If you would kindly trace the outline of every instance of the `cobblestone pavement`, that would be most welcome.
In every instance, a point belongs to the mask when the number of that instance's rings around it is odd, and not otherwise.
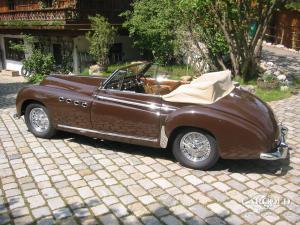
[[[293,149],[289,160],[272,162],[257,160],[220,160],[215,168],[209,171],[198,171],[185,168],[177,164],[168,151],[97,140],[66,133],[61,133],[51,140],[38,139],[28,132],[23,120],[13,120],[12,115],[13,92],[25,84],[8,84],[9,89],[0,82],[0,108],[0,224],[92,224],[167,224],[171,225],[188,224],[300,224],[300,95],[271,104],[279,118],[289,127],[288,143]]]
[[[264,46],[262,54],[262,58],[267,61],[270,61],[283,68],[286,70],[288,75],[300,78],[300,54],[283,49],[274,47]]]

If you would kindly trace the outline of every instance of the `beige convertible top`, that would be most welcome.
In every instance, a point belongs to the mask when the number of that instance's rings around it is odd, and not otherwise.
[[[202,76],[197,79],[192,81],[190,84],[182,85],[170,93],[161,97],[166,101],[173,102],[187,103],[204,104],[211,104],[226,96],[234,89],[234,85],[231,79],[231,71],[227,70],[226,71],[216,72],[203,74]]]

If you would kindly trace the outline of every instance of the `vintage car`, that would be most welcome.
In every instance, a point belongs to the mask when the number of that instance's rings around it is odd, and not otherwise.
[[[191,82],[168,80],[168,73],[160,70],[158,66],[148,62],[140,62],[118,69],[107,78],[99,76],[51,75],[45,78],[40,84],[23,88],[18,94],[16,102],[17,113],[14,117],[19,118],[24,115],[29,131],[39,138],[51,138],[57,130],[71,132],[101,139],[153,147],[171,149],[177,161],[188,167],[198,169],[208,169],[216,163],[219,157],[226,159],[257,159],[272,160],[283,159],[288,156],[288,147],[285,142],[286,128],[279,126],[275,117],[269,106],[257,97],[233,84],[231,78],[230,71],[206,74]]]

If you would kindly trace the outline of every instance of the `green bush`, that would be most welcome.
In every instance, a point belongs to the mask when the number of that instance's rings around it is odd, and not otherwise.
[[[54,57],[50,54],[43,53],[40,49],[36,49],[34,50],[33,50],[30,56],[24,60],[23,59],[23,63],[25,70],[29,71],[31,75],[29,79],[30,82],[36,83],[41,81],[44,77],[48,75],[53,71],[54,71],[55,62]]]
[[[93,17],[88,17],[91,22],[91,31],[87,33],[86,37],[90,42],[90,47],[89,51],[91,55],[95,57],[96,60],[98,65],[102,66],[106,66],[108,63],[108,57],[110,49],[110,48],[114,42],[115,37],[116,35],[116,31],[114,27],[109,23],[107,19],[100,15],[97,15]]]

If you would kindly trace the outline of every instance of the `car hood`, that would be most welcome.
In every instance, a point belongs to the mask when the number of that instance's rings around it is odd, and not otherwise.
[[[48,76],[41,82],[40,86],[45,86],[57,88],[66,90],[73,91],[84,94],[92,94],[95,89],[100,87],[101,83],[104,82],[105,78],[98,76],[88,76],[68,75],[52,75]]]

